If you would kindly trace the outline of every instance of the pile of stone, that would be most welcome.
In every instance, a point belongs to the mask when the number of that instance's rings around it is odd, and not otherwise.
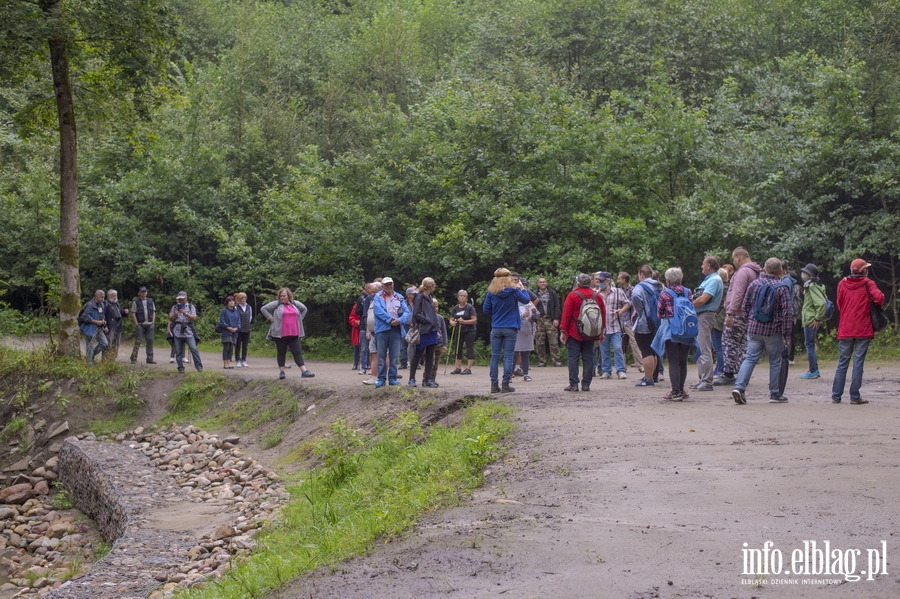
[[[0,495],[0,551],[0,575],[10,581],[0,586],[0,597],[18,596],[85,597],[101,599],[109,586],[109,597],[140,596],[156,599],[172,596],[178,589],[219,579],[233,564],[257,547],[255,537],[262,526],[275,517],[288,496],[276,473],[243,453],[237,436],[219,437],[188,425],[179,429],[153,432],[139,427],[110,439],[96,439],[90,434],[67,438],[63,453],[78,472],[58,471],[58,458],[54,456],[28,476],[19,475]],[[77,507],[93,517],[113,547],[108,557],[95,564],[84,578],[64,582],[77,573],[79,563],[92,558],[91,548],[101,537],[70,515],[53,510],[49,500],[50,483],[58,478],[68,485],[83,483],[91,492],[82,496],[80,488],[70,494]],[[225,523],[199,538],[183,532],[166,532],[153,528],[151,509],[179,511],[179,503],[206,504]],[[128,592],[117,582],[133,581]]]
[[[164,583],[161,596],[169,596],[173,590],[221,577],[235,557],[242,557],[256,548],[255,535],[264,523],[273,519],[280,507],[289,497],[275,471],[246,456],[238,446],[240,439],[237,435],[220,438],[193,426],[184,428],[154,433],[139,428],[116,436],[117,441],[144,454],[196,502],[208,502],[234,512],[233,525],[221,525],[210,535],[202,539],[188,551],[189,561],[177,568],[157,574],[156,579]]]
[[[0,587],[0,596],[28,596],[29,590],[36,595],[43,595],[70,577],[80,574],[84,563],[92,559],[96,545],[102,541],[98,531],[87,526],[69,511],[55,509],[48,495],[51,482],[57,479],[57,458],[53,457],[32,472],[30,477],[23,474],[18,475],[11,486],[0,491],[0,543],[0,577],[6,580]]]

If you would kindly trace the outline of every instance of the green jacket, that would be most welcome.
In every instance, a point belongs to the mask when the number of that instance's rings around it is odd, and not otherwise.
[[[822,284],[810,281],[806,283],[806,287],[802,312],[802,325],[807,326],[814,320],[821,322],[825,315],[826,305],[825,288]]]

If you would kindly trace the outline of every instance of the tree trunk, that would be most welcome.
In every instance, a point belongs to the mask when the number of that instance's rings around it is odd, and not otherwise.
[[[60,320],[59,352],[65,355],[75,356],[80,354],[80,338],[77,317],[81,306],[80,292],[77,201],[77,137],[72,89],[70,80],[66,41],[63,36],[48,39],[59,123],[60,141],[60,222],[59,263],[61,278],[61,286],[59,314]],[[58,10],[58,2],[50,10]]]

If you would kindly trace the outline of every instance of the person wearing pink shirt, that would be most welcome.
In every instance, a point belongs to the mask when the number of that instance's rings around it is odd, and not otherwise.
[[[281,288],[278,293],[278,299],[267,304],[261,308],[261,313],[272,323],[266,337],[275,341],[277,350],[277,362],[280,370],[279,379],[285,379],[285,360],[288,349],[300,369],[302,378],[311,378],[315,375],[307,369],[303,359],[300,340],[305,334],[302,321],[307,312],[306,306],[293,298],[292,292],[287,288]]]

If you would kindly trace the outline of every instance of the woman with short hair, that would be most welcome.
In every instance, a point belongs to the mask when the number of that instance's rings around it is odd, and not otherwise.
[[[451,374],[471,375],[475,360],[474,344],[476,335],[477,314],[474,306],[468,302],[468,291],[460,290],[457,295],[458,303],[453,309],[449,322],[451,327],[458,327],[456,334],[456,368]],[[462,370],[463,345],[465,345],[467,364],[466,368]]]
[[[237,332],[237,339],[234,357],[237,363],[237,367],[247,368],[249,366],[246,360],[251,332],[251,325],[253,317],[253,309],[247,302],[247,294],[243,292],[239,292],[234,295],[237,311],[240,316],[240,326]]]
[[[315,375],[308,370],[303,359],[300,339],[305,335],[303,320],[307,312],[307,307],[302,303],[294,299],[292,292],[286,286],[278,291],[277,299],[267,304],[261,308],[261,312],[271,324],[266,338],[275,341],[277,352],[277,363],[280,371],[279,379],[285,379],[285,360],[288,349],[301,371],[301,377],[310,378]]]
[[[223,369],[231,369],[235,368],[231,364],[232,356],[241,324],[240,314],[236,307],[235,296],[228,296],[225,301],[225,307],[220,311],[219,328],[223,350]]]
[[[653,342],[655,346],[659,340],[664,342],[665,354],[669,363],[671,386],[671,392],[665,395],[664,399],[672,401],[682,401],[690,396],[684,387],[686,381],[688,357],[696,344],[696,339],[693,344],[687,344],[673,338],[668,326],[661,328]],[[666,288],[660,295],[657,306],[658,316],[661,322],[665,319],[670,322],[675,316],[674,306],[676,297],[684,297],[693,302],[693,293],[682,285],[683,273],[680,268],[669,268],[665,273]]]

